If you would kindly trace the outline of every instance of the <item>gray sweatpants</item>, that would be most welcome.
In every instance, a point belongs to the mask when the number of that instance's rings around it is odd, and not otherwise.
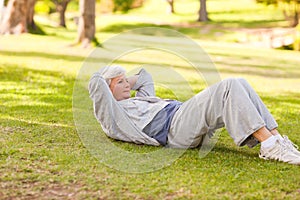
[[[182,104],[182,105],[173,117],[168,136],[168,146],[178,148],[193,148],[198,146],[201,142],[203,137],[207,134],[211,137],[215,131],[221,127],[225,127],[230,135],[238,146],[242,146],[246,144],[253,147],[253,139],[257,143],[252,134],[256,131],[265,126],[267,129],[271,130],[278,127],[278,125],[260,98],[244,78],[231,78],[224,80],[209,87]]]

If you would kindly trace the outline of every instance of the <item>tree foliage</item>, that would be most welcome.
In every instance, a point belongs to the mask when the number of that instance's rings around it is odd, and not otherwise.
[[[291,22],[291,26],[295,27],[296,26],[299,24],[300,8],[300,0],[256,0],[257,3],[262,3],[268,5],[275,5],[282,9],[284,15],[286,20]]]
[[[4,5],[6,6],[7,5],[9,0],[4,0]]]
[[[144,0],[100,0],[100,7],[101,11],[105,13],[108,12],[115,12],[119,11],[127,13],[130,9],[142,6],[144,2]]]
[[[267,5],[276,4],[277,4],[278,0],[256,0],[257,3],[262,3]]]
[[[125,12],[129,11],[134,1],[135,0],[113,0],[114,4],[114,11],[121,11]]]

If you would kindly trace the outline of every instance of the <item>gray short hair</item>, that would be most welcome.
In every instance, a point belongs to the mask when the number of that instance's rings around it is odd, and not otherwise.
[[[122,75],[126,74],[126,70],[122,67],[117,65],[115,66],[106,66],[100,69],[99,72],[101,75],[106,81],[109,86],[111,82],[111,79],[116,77]]]

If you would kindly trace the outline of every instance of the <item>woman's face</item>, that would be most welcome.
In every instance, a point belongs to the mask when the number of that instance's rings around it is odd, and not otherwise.
[[[118,101],[130,98],[130,84],[129,84],[125,75],[121,75],[112,79],[111,78],[110,90],[111,90],[114,97],[117,101]]]

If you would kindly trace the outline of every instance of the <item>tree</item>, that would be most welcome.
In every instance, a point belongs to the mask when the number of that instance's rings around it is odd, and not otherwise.
[[[286,20],[290,21],[292,27],[296,27],[299,23],[300,5],[300,0],[278,0],[279,6],[281,6]]]
[[[28,29],[35,29],[36,27],[34,21],[34,8],[36,1],[37,0],[9,0],[6,12],[0,27],[0,33],[3,34],[18,34],[28,32]]]
[[[113,0],[114,4],[114,11],[118,11],[127,12],[131,9],[132,3],[133,5],[134,0]]]
[[[67,8],[67,6],[71,0],[52,0],[56,6],[56,10],[59,14],[60,18],[60,22],[59,25],[63,27],[66,27],[65,18],[65,12]]]
[[[96,40],[95,35],[95,0],[80,0],[79,3],[80,14],[78,26],[78,32],[77,43],[81,43],[83,47],[87,47],[89,46],[91,42]]]
[[[174,0],[166,0],[169,6],[168,7],[167,13],[168,12],[169,13],[173,13],[171,14],[175,13],[174,4]]]
[[[294,27],[295,27],[299,24],[300,6],[300,0],[256,0],[257,3],[263,3],[267,5],[275,5],[281,8],[285,17],[286,20],[291,22],[291,26]]]
[[[200,0],[200,6],[198,18],[197,22],[198,21],[204,22],[209,21],[207,10],[206,4],[206,0]]]

